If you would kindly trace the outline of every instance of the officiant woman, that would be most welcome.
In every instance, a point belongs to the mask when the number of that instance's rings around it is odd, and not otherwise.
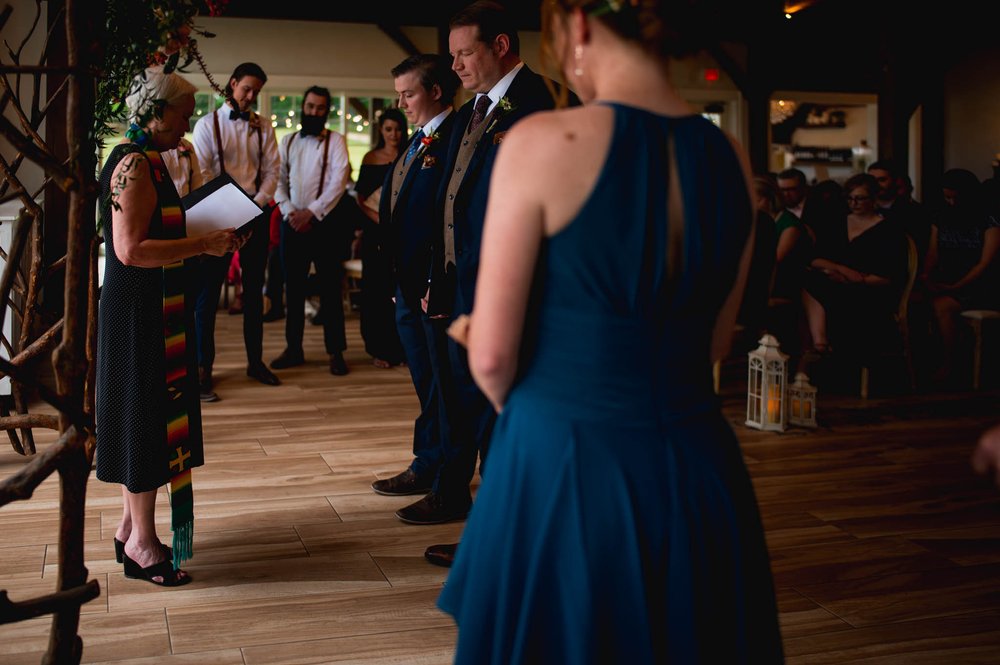
[[[178,195],[159,153],[175,148],[186,131],[195,106],[195,87],[181,76],[149,68],[135,82],[127,101],[131,123],[124,141],[114,148],[100,174],[100,217],[106,248],[106,266],[99,307],[96,403],[97,479],[122,485],[123,515],[114,537],[116,560],[123,564],[126,577],[141,579],[163,586],[179,586],[192,580],[178,565],[192,555],[193,521],[192,468],[203,463],[195,345],[186,332],[193,330],[194,285],[188,259],[203,254],[222,256],[239,248],[241,242],[232,229],[218,230],[195,238],[186,237],[184,215]],[[163,545],[157,536],[154,517],[157,490],[170,482],[173,548]]]

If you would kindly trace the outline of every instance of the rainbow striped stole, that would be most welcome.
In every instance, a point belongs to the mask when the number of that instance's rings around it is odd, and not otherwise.
[[[185,279],[184,260],[163,266],[163,305],[162,309],[164,332],[167,431],[166,440],[169,450],[171,519],[173,534],[172,546],[174,567],[179,569],[181,561],[193,557],[193,494],[190,461],[192,457],[192,441],[189,435],[187,404],[190,395],[185,394],[188,381],[185,320]],[[146,150],[145,154],[149,161],[154,182],[159,197],[163,239],[177,239],[185,237],[185,221],[181,205],[163,205],[177,196],[164,196],[165,189],[173,187],[170,176],[157,150]]]

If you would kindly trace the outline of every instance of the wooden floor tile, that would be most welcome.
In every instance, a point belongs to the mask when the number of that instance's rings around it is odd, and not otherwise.
[[[449,665],[453,662],[456,630],[453,626],[442,626],[413,631],[390,632],[370,635],[245,648],[246,665],[316,665],[325,664],[348,665]]]
[[[846,663],[872,665],[880,664],[919,665],[971,665],[975,664],[990,665],[1000,662],[1000,614],[991,613],[957,617],[945,617],[929,620],[882,624],[843,632],[786,638],[785,647],[788,664],[839,665]]]
[[[291,597],[302,598],[314,594],[330,595],[342,592],[385,589],[391,585],[368,553],[359,552],[333,556],[310,556],[287,559],[230,563],[198,564],[193,560],[183,566],[193,578],[193,582],[167,591],[143,580],[126,579],[122,573],[108,575],[108,594],[111,611],[117,613],[136,609],[185,607],[223,601],[233,608],[254,600]]]
[[[225,613],[213,605],[177,607],[167,610],[174,652],[181,653],[238,646],[248,647],[352,636],[377,636],[385,632],[387,626],[404,626],[415,631],[452,626],[452,619],[433,606],[441,587],[435,587],[394,589],[378,594],[317,594],[306,596],[294,596],[274,600],[242,603],[236,606],[227,604]]]

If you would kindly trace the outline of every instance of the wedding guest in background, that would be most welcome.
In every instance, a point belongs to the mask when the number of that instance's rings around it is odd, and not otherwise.
[[[252,109],[267,79],[260,66],[250,61],[236,66],[225,88],[226,103],[200,120],[195,127],[193,142],[206,184],[223,173],[230,175],[264,211],[249,224],[250,236],[240,252],[240,261],[243,292],[243,334],[247,357],[246,375],[266,385],[280,385],[280,380],[263,364],[263,283],[267,257],[269,206],[278,181],[279,161],[274,129]],[[213,401],[219,399],[214,390],[213,367],[215,356],[215,323],[219,299],[230,257],[210,257],[201,262],[200,290],[196,313],[196,326],[202,401]]]
[[[843,188],[849,211],[827,235],[818,235],[813,259],[805,276],[804,304],[813,349],[823,355],[841,344],[854,354],[865,354],[877,352],[894,342],[897,328],[892,317],[896,310],[899,292],[907,273],[907,255],[906,236],[898,224],[887,222],[876,209],[875,201],[878,191],[878,182],[870,174],[858,174],[848,179]]]
[[[127,100],[132,124],[123,143],[114,148],[100,174],[100,211],[107,258],[99,308],[96,383],[96,472],[99,480],[122,485],[123,515],[114,535],[116,560],[123,564],[126,577],[142,579],[163,586],[179,586],[192,580],[178,565],[191,556],[194,513],[190,469],[203,464],[201,420],[196,359],[190,336],[197,285],[191,259],[205,253],[218,258],[239,248],[241,241],[232,228],[188,238],[178,193],[160,155],[177,147],[194,111],[196,87],[179,75],[149,68]],[[170,481],[174,549],[162,545],[156,532],[155,511],[157,490]],[[187,428],[167,428],[176,419],[184,419]],[[168,354],[168,347],[183,350],[180,354]]]
[[[379,141],[375,148],[365,154],[360,169],[356,190],[360,207],[366,218],[361,244],[362,262],[361,301],[361,332],[367,351],[376,367],[387,369],[402,362],[404,357],[395,321],[394,286],[392,282],[386,231],[379,223],[379,203],[384,190],[383,183],[392,164],[400,154],[400,146],[407,142],[407,119],[399,109],[391,108],[383,112],[378,122]]]
[[[164,165],[168,171],[179,196],[183,197],[202,186],[203,180],[196,153],[192,144],[182,137],[175,149],[160,152]]]
[[[300,117],[301,129],[283,137],[280,148],[281,164],[275,199],[283,215],[280,244],[283,270],[285,276],[287,308],[285,331],[286,349],[269,364],[273,369],[286,369],[305,363],[303,347],[306,291],[311,263],[315,265],[319,283],[321,307],[324,312],[323,324],[325,349],[329,357],[329,372],[335,375],[346,375],[348,371],[343,355],[346,345],[345,324],[340,304],[339,255],[332,249],[334,233],[331,213],[345,194],[350,175],[350,166],[345,136],[326,128],[331,98],[329,90],[314,85],[304,92]]]
[[[477,383],[500,414],[490,447],[489,463],[438,604],[458,621],[457,664],[781,663],[782,644],[766,545],[751,482],[737,441],[712,390],[711,363],[727,352],[749,265],[754,221],[745,156],[724,133],[689,106],[669,81],[668,58],[685,53],[703,19],[686,15],[687,2],[559,0],[543,4],[544,46],[586,104],[581,108],[532,115],[508,131],[493,172],[474,306],[468,328],[469,361]]]
[[[963,169],[953,169],[943,173],[941,204],[930,233],[929,250],[924,266],[923,282],[930,296],[933,318],[941,343],[940,363],[934,377],[941,381],[948,379],[952,373],[962,310],[974,309],[1000,309],[1000,263],[996,260],[1000,249],[1000,219],[990,213],[983,186],[973,172]]]

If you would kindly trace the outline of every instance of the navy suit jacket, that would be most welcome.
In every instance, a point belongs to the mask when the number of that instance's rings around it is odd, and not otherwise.
[[[505,96],[512,106],[509,112],[496,111],[486,119],[487,129],[478,144],[462,180],[454,202],[454,231],[456,262],[456,275],[444,276],[443,228],[436,233],[431,277],[432,281],[430,313],[449,313],[455,315],[471,312],[479,263],[481,241],[492,170],[503,134],[522,118],[535,112],[554,108],[554,100],[542,77],[531,71],[525,64],[514,78]],[[452,135],[444,177],[439,191],[440,209],[438,220],[441,227],[449,177],[455,167],[455,161],[473,111],[474,97],[459,110]]]
[[[407,299],[419,299],[426,292],[430,267],[433,238],[440,232],[441,220],[438,204],[438,191],[445,172],[449,142],[457,113],[452,111],[439,126],[435,133],[438,137],[421,153],[413,158],[421,161],[410,168],[401,185],[395,208],[391,207],[393,174],[401,165],[410,143],[402,147],[398,158],[387,172],[382,191],[379,210],[380,224],[388,235],[388,250],[394,283],[398,285]]]

